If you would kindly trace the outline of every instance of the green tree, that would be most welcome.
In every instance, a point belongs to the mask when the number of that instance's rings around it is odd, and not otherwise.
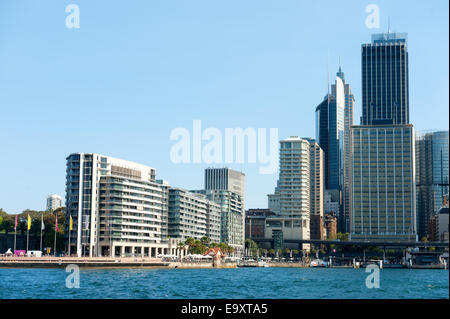
[[[2,218],[2,221],[0,225],[0,231],[3,231],[7,234],[13,231],[14,229],[14,220],[15,216],[11,215],[10,215]]]
[[[200,240],[203,245],[208,246],[209,242],[210,244],[210,240],[207,236],[203,236]]]
[[[260,257],[264,256],[267,250],[262,248],[259,248],[259,255]]]

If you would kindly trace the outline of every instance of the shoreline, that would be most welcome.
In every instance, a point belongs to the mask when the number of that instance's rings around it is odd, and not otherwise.
[[[241,266],[234,262],[218,263],[199,261],[164,261],[160,258],[141,258],[125,257],[121,258],[99,257],[17,257],[0,257],[0,269],[60,269],[74,264],[81,268],[88,269],[225,269],[248,268],[323,268],[321,267],[312,267],[307,263],[268,262],[266,267],[253,265]],[[442,266],[415,266],[408,268],[398,268],[401,269],[446,269]],[[325,268],[353,269],[354,266],[330,266]],[[396,268],[385,267],[388,269],[394,269]]]

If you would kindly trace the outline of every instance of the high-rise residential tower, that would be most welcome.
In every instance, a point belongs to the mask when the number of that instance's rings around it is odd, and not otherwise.
[[[47,196],[47,198],[46,207],[47,211],[54,210],[63,206],[62,203],[62,197],[58,195],[54,194]]]
[[[266,238],[273,239],[275,243],[282,242],[286,239],[310,239],[310,190],[310,144],[306,139],[302,139],[294,136],[280,141],[279,179],[278,183],[279,205],[279,210],[275,216],[266,217]],[[304,245],[303,248],[308,249],[310,245]]]
[[[324,206],[324,152],[316,142],[314,139],[306,138],[310,144],[310,220],[310,235],[311,239],[323,239],[323,228]]]
[[[409,92],[408,69],[407,33],[383,33],[372,35],[372,43],[362,45],[362,110],[361,125],[388,124],[409,124]]]

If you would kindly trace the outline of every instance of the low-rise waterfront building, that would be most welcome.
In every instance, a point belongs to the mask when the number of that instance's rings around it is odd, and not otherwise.
[[[322,240],[324,239],[324,220],[323,216],[319,215],[311,215],[310,218],[310,237],[311,239]]]
[[[192,192],[179,188],[169,188],[169,219],[168,226],[170,238],[177,238],[184,241],[188,238],[200,239],[207,236],[211,242],[220,242],[220,206],[214,202],[207,199],[206,195]]]
[[[269,209],[250,209],[246,211],[245,220],[245,238],[251,239],[255,241],[265,238],[265,229],[266,217],[273,216],[273,212]]]
[[[168,187],[166,183],[156,181],[156,172],[154,168],[133,162],[93,153],[74,153],[67,156],[66,185],[66,221],[65,225],[66,243],[70,243],[70,251],[80,256],[109,256],[138,255],[155,257],[159,254],[175,254],[177,247],[177,241],[168,239]],[[69,232],[69,216],[73,221],[73,229]]]
[[[193,190],[192,192],[203,194],[205,195],[207,199],[217,204],[220,209],[221,218],[220,229],[220,242],[227,243],[235,249],[235,255],[242,255],[244,251],[244,239],[245,234],[244,231],[245,215],[243,199],[238,193],[226,190],[213,190]]]
[[[169,200],[168,229],[170,238],[178,238],[184,241],[189,238],[199,239],[207,235],[207,209],[206,198],[200,194],[192,193],[180,188],[169,188]]]
[[[326,213],[324,217],[324,225],[326,236],[325,238],[328,240],[334,239],[336,238],[337,230],[337,218],[335,214],[333,213]]]

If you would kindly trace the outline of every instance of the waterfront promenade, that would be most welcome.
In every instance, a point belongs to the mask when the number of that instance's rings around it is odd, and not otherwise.
[[[167,260],[163,258],[133,257],[118,257],[114,258],[108,257],[58,257],[47,256],[43,257],[0,257],[0,268],[64,268],[68,265],[75,264],[80,267],[93,268],[236,268],[236,263],[221,263],[218,265],[213,265],[213,261],[200,261],[190,260],[192,261]]]
[[[195,268],[199,269],[206,268],[237,268],[237,262],[223,262],[218,265],[214,265],[212,261],[188,260],[168,260],[164,258],[118,257],[114,258],[108,257],[58,257],[47,256],[43,257],[0,257],[0,268],[64,268],[70,264],[75,264],[80,267],[87,268],[149,268],[186,269]],[[309,263],[297,262],[280,262],[272,261],[267,263],[267,267],[287,267],[291,268],[295,267],[300,268],[309,267]]]

